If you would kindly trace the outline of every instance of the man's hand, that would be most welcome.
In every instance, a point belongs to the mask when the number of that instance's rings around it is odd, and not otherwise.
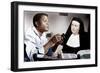
[[[60,59],[64,58],[62,48],[64,47],[60,45],[59,45],[56,50],[53,54],[52,57],[54,57]]]

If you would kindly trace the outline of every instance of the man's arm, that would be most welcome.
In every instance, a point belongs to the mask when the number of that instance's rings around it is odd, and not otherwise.
[[[50,48],[54,45],[52,41],[48,41],[43,47],[44,47],[45,53],[46,54],[47,53],[49,48]]]

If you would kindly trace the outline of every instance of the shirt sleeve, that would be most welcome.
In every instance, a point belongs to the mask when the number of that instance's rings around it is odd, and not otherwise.
[[[36,42],[35,39],[31,32],[27,32],[25,35],[25,39],[26,49],[25,49],[28,57],[31,61],[35,59],[33,59],[33,54],[37,53],[36,44],[35,46]]]
[[[34,54],[37,54],[37,57],[42,58],[43,57],[45,53],[44,54],[44,49],[43,45],[46,44],[47,40],[46,36],[43,35],[40,40],[38,39],[36,34],[31,30],[29,30],[25,33],[25,37],[24,40],[26,45],[26,49],[25,49],[28,57],[32,62],[34,60],[33,57]]]
[[[37,52],[37,50],[35,46],[32,42],[28,41],[27,42],[26,47],[26,51],[27,55],[30,60],[35,60],[33,58],[33,54],[36,54]]]

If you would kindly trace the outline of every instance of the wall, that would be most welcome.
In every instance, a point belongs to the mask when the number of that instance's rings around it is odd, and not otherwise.
[[[10,37],[11,33],[11,30],[10,32],[11,28],[11,24],[10,26],[11,22],[11,17],[10,6],[10,2],[15,0],[2,0],[0,2],[0,73],[12,73],[12,71],[10,71],[10,60],[11,56],[10,58],[11,50],[11,46],[10,41],[11,43],[10,39],[11,41],[11,35]],[[82,1],[78,0],[58,0],[60,1],[56,0],[20,0],[23,1],[39,2],[52,3],[67,4],[83,5],[89,5],[98,6],[98,13],[100,13],[100,0],[80,0]],[[44,73],[44,72],[49,73],[49,72],[52,73],[58,72],[61,73],[59,72],[67,73],[65,72],[70,73],[81,73],[79,72],[83,73],[87,73],[87,72],[91,73],[91,72],[95,73],[99,73],[100,71],[100,57],[98,57],[98,64],[99,62],[98,67],[81,68],[66,69],[52,70],[39,71],[35,71],[35,73],[41,73],[39,72]],[[99,22],[100,16],[99,18],[100,14],[98,14],[98,29],[100,26],[100,20]],[[99,50],[100,46],[98,46],[98,56],[100,55],[100,48]],[[33,71],[29,71],[31,72],[25,72],[28,73],[33,73]],[[100,36],[98,33],[98,36],[99,38]],[[100,31],[100,29],[97,30]],[[99,41],[100,39],[98,38],[98,39]],[[100,41],[97,42],[100,43]],[[21,73],[23,73],[22,71]],[[16,0],[17,1],[19,0]]]
[[[48,14],[48,16],[49,22],[48,20],[49,25],[49,29],[47,33],[50,32],[52,32],[54,34],[60,33],[58,34],[66,33],[66,32],[68,28],[72,18],[75,17],[81,18],[84,24],[84,29],[87,33],[89,24],[89,17],[88,19],[87,14],[79,14],[71,13],[67,13],[67,15],[61,15],[61,13],[59,12],[42,12],[38,11],[40,12],[29,11],[25,11],[24,14],[24,21],[25,31],[27,31],[27,29],[33,25],[33,16],[38,13],[44,13]]]
[[[53,32],[55,34],[59,32],[61,34],[65,32],[66,32],[66,28],[69,26],[67,26],[68,22],[67,24],[68,20],[67,17],[63,16],[60,16],[59,13],[55,13],[41,12],[43,13],[47,13],[48,15],[49,23],[48,21],[49,25],[49,29],[48,32]],[[24,18],[25,22],[24,20],[25,24],[25,31],[27,31],[27,29],[33,25],[33,16],[38,13],[41,13],[39,12],[33,12],[27,11],[23,14],[25,14],[25,20]],[[56,29],[54,28],[57,27]],[[67,21],[66,22],[66,20],[67,20]]]

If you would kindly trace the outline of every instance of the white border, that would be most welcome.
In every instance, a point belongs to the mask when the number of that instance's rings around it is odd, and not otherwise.
[[[18,8],[18,46],[19,44],[18,49],[18,68],[35,68],[46,67],[61,66],[67,66],[80,65],[95,64],[95,11],[94,9],[90,9],[74,8],[67,8],[67,7],[65,8],[61,7],[63,8],[57,7],[52,7],[40,6],[36,6],[32,5],[34,6],[19,5]],[[90,21],[91,25],[90,26],[92,34],[91,32],[91,53],[90,51],[91,55],[91,58],[89,59],[73,60],[67,60],[51,61],[45,61],[39,62],[41,61],[37,62],[24,62],[24,51],[23,53],[24,49],[23,50],[24,46],[23,45],[24,41],[23,43],[24,39],[24,35],[23,31],[24,33],[24,29],[23,25],[24,27],[24,21],[23,23],[24,17],[24,11],[39,11],[54,12],[73,13],[79,13],[90,14],[91,19],[90,17],[91,23]]]

